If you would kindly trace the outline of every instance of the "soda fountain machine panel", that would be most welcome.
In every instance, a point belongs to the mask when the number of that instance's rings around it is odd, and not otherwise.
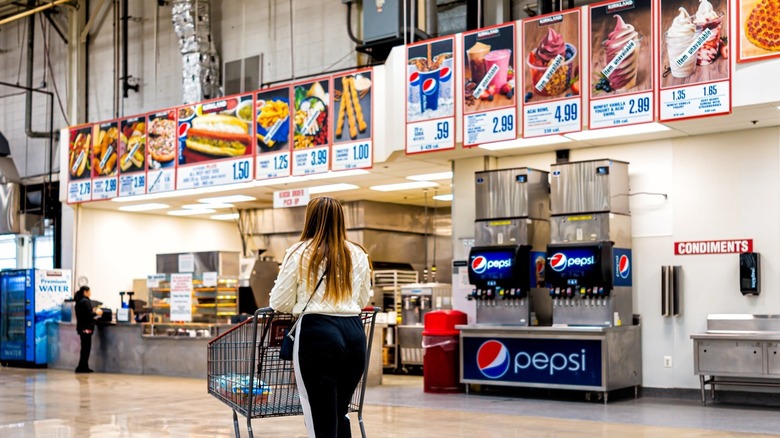
[[[553,325],[582,326],[602,326],[611,327],[631,323],[633,306],[630,282],[623,278],[623,266],[630,267],[630,252],[615,250],[611,241],[599,241],[583,243],[551,244],[547,247],[547,263],[545,269],[545,277],[549,287],[549,294],[553,301],[552,315]],[[621,270],[619,277],[615,275],[616,262]]]
[[[476,300],[477,324],[510,325],[529,325],[531,307],[529,298],[532,288],[535,287],[536,271],[531,259],[531,245],[505,245],[498,246],[473,247],[470,253],[468,270],[470,283],[475,286],[469,299]]]

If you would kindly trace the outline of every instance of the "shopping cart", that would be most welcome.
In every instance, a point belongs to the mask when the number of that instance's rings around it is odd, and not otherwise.
[[[249,437],[253,437],[251,420],[255,418],[303,415],[292,361],[279,360],[279,351],[283,337],[294,321],[292,315],[276,312],[268,307],[256,311],[253,317],[235,326],[208,343],[208,393],[232,408],[236,438],[240,437],[238,414],[246,417]],[[367,336],[366,363],[363,374],[349,405],[349,412],[357,412],[362,438],[366,437],[362,413],[375,319],[380,308],[366,308],[360,315]]]

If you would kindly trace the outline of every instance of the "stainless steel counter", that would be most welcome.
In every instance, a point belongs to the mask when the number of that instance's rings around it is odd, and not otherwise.
[[[715,386],[755,386],[780,387],[780,315],[718,315],[708,315],[707,333],[694,334],[690,336],[694,344],[694,373],[699,375],[702,403],[706,403],[706,385],[710,386],[712,399],[715,399]]]

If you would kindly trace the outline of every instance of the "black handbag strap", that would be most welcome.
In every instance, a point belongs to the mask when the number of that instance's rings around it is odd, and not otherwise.
[[[308,306],[308,305],[322,282],[325,274],[323,273],[313,291],[312,291],[310,296],[306,304],[301,312],[301,316],[302,316]]]

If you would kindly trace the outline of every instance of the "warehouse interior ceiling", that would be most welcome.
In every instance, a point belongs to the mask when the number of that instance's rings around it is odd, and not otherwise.
[[[147,214],[165,215],[174,210],[180,210],[186,205],[200,204],[200,199],[240,194],[251,196],[256,200],[236,203],[229,207],[219,208],[213,213],[204,213],[188,217],[206,218],[238,209],[273,207],[273,191],[315,187],[343,183],[358,186],[352,190],[323,193],[343,201],[365,200],[422,206],[450,206],[448,201],[433,201],[432,196],[452,194],[451,180],[434,180],[435,186],[425,189],[419,188],[387,192],[372,190],[371,186],[411,182],[407,177],[417,175],[452,171],[452,160],[479,156],[506,157],[556,151],[560,149],[577,149],[618,144],[630,144],[654,140],[668,139],[732,131],[780,126],[780,109],[776,103],[739,107],[730,115],[713,118],[701,118],[665,124],[672,129],[635,135],[534,146],[491,151],[480,148],[463,149],[459,146],[456,150],[407,155],[400,151],[394,153],[386,162],[376,163],[366,174],[313,179],[303,181],[285,178],[264,181],[238,187],[219,187],[217,192],[205,194],[189,194],[185,191],[167,193],[156,199],[146,197],[134,198],[120,198],[113,201],[88,202],[82,205],[86,208],[118,210],[123,207],[151,203],[163,204],[168,207],[140,213]]]

